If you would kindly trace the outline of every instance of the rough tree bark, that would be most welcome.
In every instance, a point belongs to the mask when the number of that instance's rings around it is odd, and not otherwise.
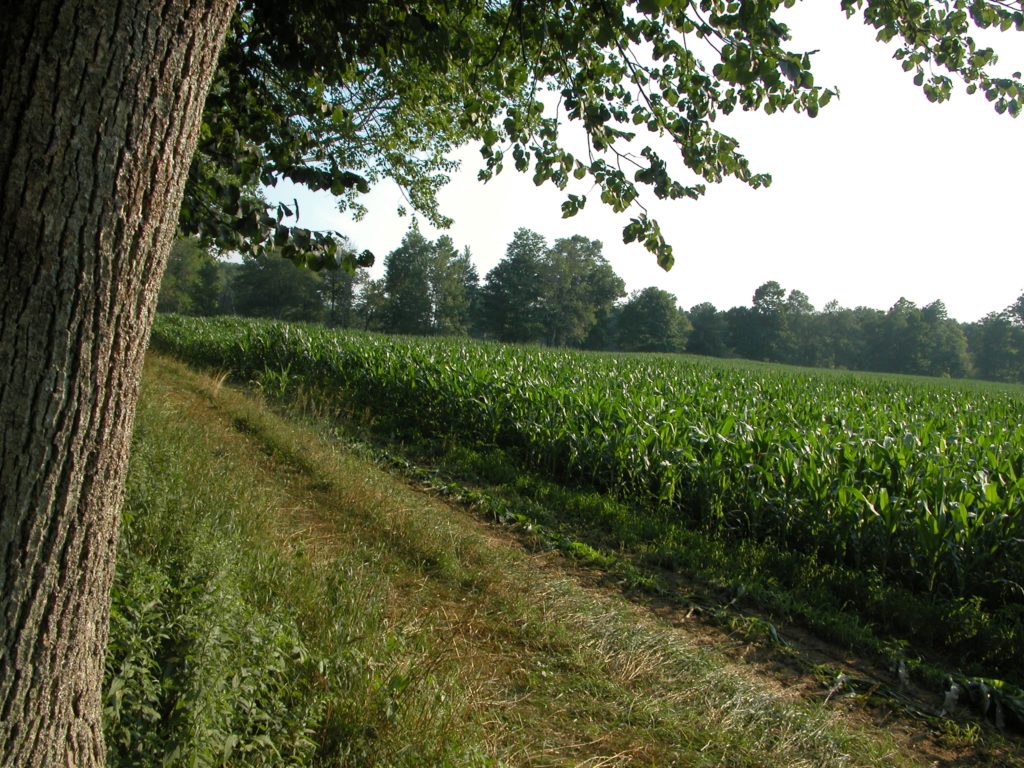
[[[120,501],[142,360],[155,306],[158,284],[173,234],[207,90],[235,0],[16,0],[0,22],[0,303],[0,766],[98,765],[104,762],[100,699]]]

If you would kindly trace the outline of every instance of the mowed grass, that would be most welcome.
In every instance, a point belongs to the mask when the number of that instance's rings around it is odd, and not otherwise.
[[[789,695],[616,596],[583,587],[553,554],[530,555],[462,512],[414,490],[381,469],[282,419],[222,383],[151,354],[147,363],[128,484],[107,671],[107,736],[111,765],[293,765],[468,766],[531,765],[840,766],[925,765],[930,761],[899,751],[886,733],[844,722],[839,714]]]

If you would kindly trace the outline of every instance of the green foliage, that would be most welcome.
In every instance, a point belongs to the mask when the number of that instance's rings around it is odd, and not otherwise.
[[[625,293],[624,283],[604,257],[602,242],[577,235],[570,238],[560,238],[545,253],[542,263],[542,272],[545,277],[545,288],[542,298],[545,309],[546,342],[551,346],[581,347],[598,322],[611,314],[614,303]]]
[[[322,281],[320,275],[309,270],[299,269],[289,260],[276,253],[269,253],[263,256],[246,258],[234,275],[231,285],[235,312],[242,315],[301,321],[318,321],[324,318],[325,306],[322,295]]]
[[[247,0],[240,3],[206,105],[198,150],[192,167],[181,217],[181,228],[223,248],[259,256],[274,247],[290,260],[316,269],[340,265],[349,270],[372,263],[372,254],[352,252],[331,232],[313,232],[290,223],[301,212],[293,205],[268,206],[256,192],[260,185],[274,185],[282,178],[339,196],[341,206],[362,210],[356,199],[380,178],[391,178],[403,186],[414,206],[438,224],[445,221],[436,210],[435,192],[454,165],[444,155],[468,137],[461,111],[463,93],[468,92],[463,56],[451,48],[487,38],[478,17],[466,16],[461,9],[413,9],[335,0],[326,5],[298,4],[284,12],[273,3]],[[479,93],[489,96],[490,88],[481,85]]]
[[[386,297],[383,329],[391,333],[408,334],[428,334],[432,324],[432,305],[430,293],[430,277],[434,255],[434,246],[414,227],[407,232],[398,248],[385,257],[385,272],[383,285]]]
[[[708,302],[704,302],[694,306],[687,312],[687,316],[692,326],[692,330],[688,338],[686,350],[693,354],[718,357],[728,357],[729,349],[728,341],[729,331],[728,323],[723,313],[718,312],[714,305]]]
[[[944,304],[938,300],[922,308],[902,297],[887,313],[865,307],[846,309],[832,301],[818,313],[804,293],[795,289],[787,293],[777,281],[769,281],[756,288],[750,307],[735,307],[723,313],[706,303],[695,306],[689,314],[695,328],[686,351],[722,357],[730,356],[808,366],[960,378],[975,374],[975,356],[983,364],[977,368],[983,377],[1006,381],[1020,380],[1013,362],[1019,355],[1020,335],[1013,333],[1005,314],[992,316],[979,324],[964,326],[948,316]]]
[[[1011,321],[1004,313],[993,312],[978,322],[967,327],[966,331],[969,348],[977,375],[982,378],[996,381],[1013,382],[1024,381],[1024,327]]]
[[[255,544],[237,518],[223,488],[189,504],[174,492],[202,477],[203,470],[189,465],[186,452],[174,442],[156,446],[153,438],[135,440],[112,603],[104,701],[105,734],[110,765],[178,764],[199,766],[308,764],[313,754],[315,729],[324,719],[329,699],[316,685],[317,672],[340,660],[329,656],[339,648],[310,648],[282,590],[291,578],[286,565],[270,548]],[[142,430],[149,426],[146,413],[142,415]]]
[[[157,307],[158,311],[198,315],[215,315],[220,309],[221,295],[225,286],[225,277],[220,265],[206,250],[200,248],[196,240],[179,238],[173,244],[161,285]]]
[[[512,342],[538,342],[544,337],[544,297],[546,289],[544,262],[547,244],[543,236],[525,228],[519,228],[506,248],[505,256],[487,275],[481,292],[479,325],[484,334],[492,338]]]
[[[388,305],[388,300],[383,279],[366,281],[355,305],[357,315],[360,319],[357,325],[361,330],[381,330],[384,326],[386,321]]]
[[[467,247],[460,255],[449,237],[443,235],[435,242],[428,241],[414,225],[406,234],[400,247],[388,254],[385,260],[385,274],[379,286],[373,286],[366,292],[362,312],[366,315],[368,327],[393,333],[417,335],[468,335],[478,288],[478,277]]]
[[[759,354],[751,355],[757,359],[770,360],[788,359],[792,339],[789,327],[789,315],[785,291],[777,281],[768,281],[757,288],[752,299],[752,314],[754,337],[751,341]]]
[[[654,352],[683,352],[687,345],[687,336],[692,327],[685,313],[678,307],[676,298],[672,293],[651,287],[632,295],[617,313],[617,348],[623,351]]]
[[[456,252],[453,242],[446,236],[441,236],[435,244],[435,254],[429,277],[433,315],[432,331],[436,334],[466,336],[470,331],[479,290],[479,280],[477,271],[471,260],[470,250],[467,246],[461,253]]]
[[[604,257],[602,243],[579,235],[558,240],[550,248],[540,234],[520,227],[507,247],[505,258],[489,272],[480,295],[478,327],[483,336],[509,342],[538,342],[560,347],[608,346],[608,340],[591,335],[605,327],[612,314],[615,301],[624,294],[624,283]]]
[[[367,281],[366,273],[361,271],[351,274],[341,269],[333,269],[320,272],[320,296],[324,306],[324,319],[327,324],[339,327],[352,327],[356,322],[356,304],[358,292]]]
[[[769,175],[752,172],[735,139],[716,129],[716,118],[738,110],[795,111],[814,117],[839,91],[816,84],[809,51],[791,50],[789,28],[779,17],[794,1],[678,3],[649,0],[601,4],[437,2],[429,0],[398,4],[334,0],[292,3],[285,10],[268,0],[241,0],[209,98],[181,218],[182,229],[222,248],[259,254],[274,246],[287,258],[317,268],[340,263],[350,269],[373,258],[342,248],[331,233],[314,233],[291,224],[292,206],[267,206],[255,190],[283,178],[340,196],[342,206],[359,208],[358,197],[380,178],[391,177],[405,189],[411,204],[436,224],[446,221],[437,208],[436,193],[453,167],[445,153],[466,141],[479,141],[483,162],[480,178],[489,179],[509,165],[561,190],[577,179],[598,186],[600,200],[617,212],[633,212],[623,231],[624,242],[641,242],[666,269],[673,263],[672,249],[640,202],[642,187],[658,199],[698,199],[708,184],[732,177],[756,188],[770,183]],[[930,101],[949,99],[954,77],[985,96],[999,113],[1019,114],[1023,84],[1018,72],[1006,78],[992,75],[996,52],[975,42],[975,29],[1024,29],[1024,14],[1009,4],[964,0],[942,3],[889,0],[843,0],[841,10],[876,28],[881,41],[897,41],[896,55]],[[686,171],[680,179],[652,144],[663,135],[671,139]],[[577,126],[588,142],[585,155],[577,157],[564,147],[564,123]],[[589,202],[587,195],[568,193],[562,213],[571,217]],[[633,149],[638,132],[645,132],[653,143]]]

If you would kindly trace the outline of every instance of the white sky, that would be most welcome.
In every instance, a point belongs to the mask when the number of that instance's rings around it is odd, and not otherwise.
[[[526,226],[552,240],[577,234],[602,240],[605,254],[630,291],[653,285],[675,293],[684,309],[708,300],[720,309],[749,304],[755,288],[769,279],[805,292],[818,309],[833,298],[848,307],[863,305],[887,309],[903,296],[920,305],[942,298],[951,316],[967,322],[1008,306],[1024,291],[1024,259],[1018,233],[1024,226],[1019,180],[1024,179],[1024,120],[998,115],[981,95],[967,96],[960,87],[949,103],[931,105],[869,28],[856,19],[846,21],[836,3],[799,4],[786,18],[794,32],[793,50],[821,49],[811,60],[818,84],[838,86],[841,95],[812,120],[803,115],[733,115],[718,126],[738,139],[755,172],[771,172],[773,186],[755,191],[736,181],[710,186],[702,200],[661,203],[648,194],[645,203],[674,248],[675,267],[665,273],[641,245],[622,245],[621,230],[630,216],[613,214],[586,183],[566,191],[588,194],[588,207],[574,218],[561,219],[562,193],[550,185],[535,188],[529,176],[510,169],[485,185],[475,179],[481,162],[475,146],[458,152],[463,167],[439,196],[442,210],[456,221],[448,233],[458,248],[469,245],[481,278],[501,259],[515,229]],[[363,198],[371,212],[359,223],[337,212],[329,195],[298,194],[302,227],[337,230],[378,257],[373,275],[381,275],[384,255],[398,246],[410,223],[395,212],[404,201],[396,187],[386,183]],[[1000,53],[999,73],[1024,69],[1024,38],[1012,32],[995,36],[991,43]],[[297,191],[282,184],[272,194],[290,200]],[[440,234],[421,220],[421,228],[429,238]],[[634,141],[638,151],[648,140],[640,133]]]

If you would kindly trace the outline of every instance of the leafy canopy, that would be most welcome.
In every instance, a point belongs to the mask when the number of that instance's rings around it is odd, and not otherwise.
[[[564,190],[572,179],[589,180],[604,204],[631,215],[623,231],[624,242],[641,242],[666,269],[673,263],[672,249],[642,203],[642,187],[660,199],[700,198],[707,185],[731,176],[755,188],[770,183],[770,176],[752,172],[735,139],[715,129],[716,118],[739,109],[771,113],[791,109],[814,117],[838,92],[815,83],[810,52],[789,49],[790,31],[780,16],[798,0],[509,0],[408,0],[399,4],[367,0],[241,0],[211,92],[181,216],[181,229],[219,247],[258,255],[277,247],[291,260],[314,268],[367,265],[374,257],[343,249],[333,233],[311,231],[288,223],[297,206],[267,204],[257,190],[285,179],[339,196],[340,206],[362,212],[358,197],[386,176],[399,182],[411,206],[434,224],[447,225],[435,198],[454,166],[447,153],[466,142],[479,141],[483,161],[479,176],[486,181],[508,166]],[[974,40],[977,29],[1024,30],[1024,0],[841,0],[838,10],[875,28],[880,41],[896,41],[895,56],[931,102],[949,99],[956,78],[992,102],[997,112],[1018,116],[1024,88],[1019,72],[1004,78],[992,74],[997,54]],[[653,145],[636,137],[670,137],[685,169],[681,178]],[[579,157],[566,149],[565,127],[579,126],[587,142]],[[561,207],[571,217],[588,203],[588,195],[571,193]]]

